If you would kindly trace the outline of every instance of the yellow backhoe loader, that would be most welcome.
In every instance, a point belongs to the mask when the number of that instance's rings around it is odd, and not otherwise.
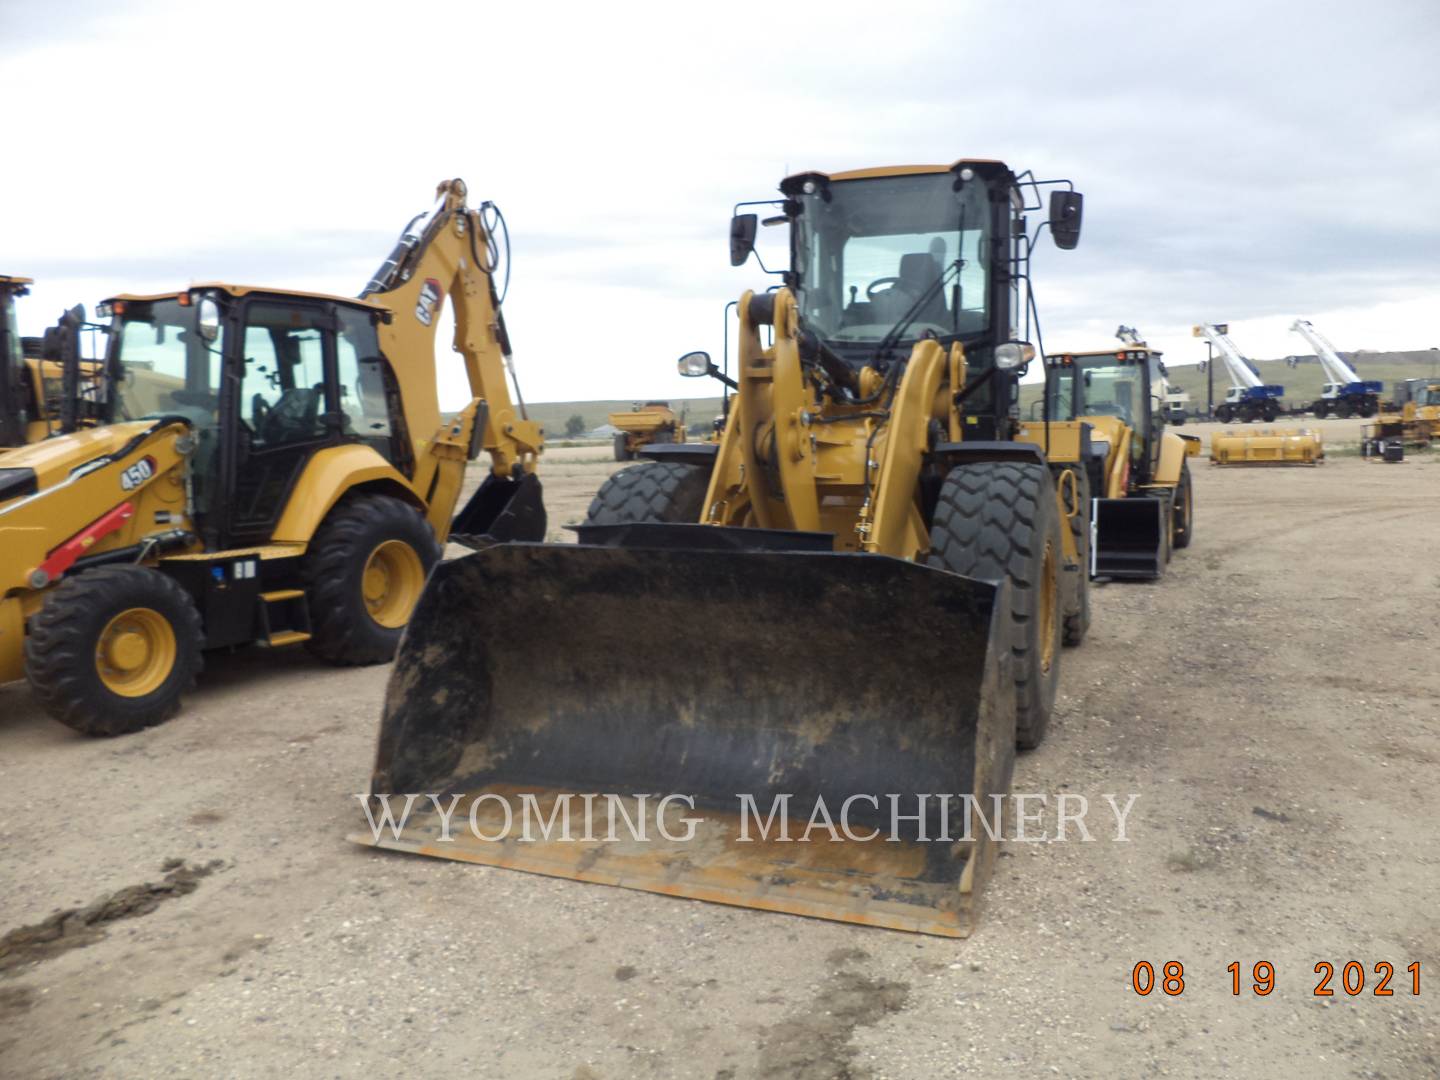
[[[1040,210],[1039,184],[994,160],[962,160],[954,164],[793,175],[782,182],[773,223],[789,226],[790,263],[779,289],[745,293],[738,302],[738,367],[733,377],[701,351],[679,359],[681,375],[719,377],[733,392],[720,442],[653,446],[600,487],[575,545],[500,544],[435,568],[391,674],[371,794],[429,793],[475,827],[450,830],[420,802],[402,828],[357,836],[365,844],[744,906],[951,936],[966,934],[995,852],[993,837],[966,812],[1008,792],[1016,747],[1041,741],[1055,700],[1067,582],[1085,576],[1066,517],[1080,511],[1069,466],[1053,464],[1037,443],[1017,441],[1016,382],[1034,352],[1021,327],[1029,325],[1027,210]],[[688,839],[668,816],[645,839],[518,836],[520,807],[554,815],[620,802],[627,822],[657,805],[634,792],[655,793],[670,812],[688,805]],[[1064,248],[1078,241],[1082,197],[1062,181],[1044,223]],[[741,266],[753,253],[758,217],[737,208],[731,227],[731,262]],[[776,815],[814,824],[828,813],[836,829],[781,835]],[[634,597],[644,596],[654,633],[635,638]],[[754,807],[769,827],[758,837],[748,815]]]
[[[85,308],[78,306],[63,313],[57,323],[38,338],[21,338],[16,318],[15,299],[27,295],[32,279],[0,274],[0,451],[33,443],[54,434],[70,432],[95,422],[95,411],[102,394],[102,362],[81,356],[81,345],[85,331],[99,332],[101,328],[86,321]]]
[[[1167,431],[1166,371],[1159,351],[1150,348],[1131,331],[1120,349],[1056,354],[1046,357],[1045,413],[1040,424],[1027,424],[1021,437],[1038,440],[1049,437],[1052,449],[1063,444],[1084,463],[1080,497],[1088,503],[1095,536],[1088,572],[1099,578],[1152,579],[1162,575],[1174,549],[1188,547],[1194,531],[1194,496],[1187,458],[1200,453],[1201,439]]]
[[[614,456],[617,461],[634,460],[645,445],[687,442],[684,416],[675,414],[668,402],[652,401],[637,405],[629,412],[615,412],[608,415],[609,424],[618,429],[614,437]]]
[[[104,417],[99,425],[7,452],[0,469],[0,682],[25,677],[54,717],[86,734],[114,734],[141,729],[171,716],[200,670],[203,651],[254,643],[273,647],[303,642],[320,658],[343,665],[388,661],[446,537],[543,538],[544,515],[535,468],[543,432],[514,408],[505,381],[509,347],[491,273],[499,257],[484,211],[468,209],[462,181],[442,183],[434,209],[415,218],[359,299],[214,283],[168,294],[115,296],[101,310],[110,320]],[[463,356],[473,400],[443,424],[437,401],[434,343],[436,314],[448,295],[455,312],[455,349]],[[466,463],[488,450],[491,473],[452,523]]]

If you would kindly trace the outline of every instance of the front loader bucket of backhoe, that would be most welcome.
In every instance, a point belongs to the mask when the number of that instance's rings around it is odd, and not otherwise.
[[[1151,579],[1160,577],[1164,569],[1168,503],[1160,498],[1139,496],[1130,498],[1096,499],[1092,519],[1096,530],[1092,551],[1092,576],[1119,579]]]
[[[370,798],[420,795],[403,829],[371,830],[353,839],[381,847],[734,905],[949,936],[967,935],[996,844],[978,817],[966,835],[967,806],[994,820],[994,797],[1008,793],[1014,757],[1014,702],[1003,624],[1007,588],[880,556],[825,553],[637,549],[558,544],[504,544],[437,566],[408,626],[388,687]],[[448,834],[428,795],[451,812]]]

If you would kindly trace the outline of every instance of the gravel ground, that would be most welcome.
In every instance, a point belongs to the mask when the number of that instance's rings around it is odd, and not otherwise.
[[[0,932],[52,920],[61,938],[0,953],[0,1077],[466,1075],[594,1080],[634,1077],[932,1078],[953,1076],[1408,1077],[1440,1075],[1435,1002],[1440,977],[1439,684],[1431,638],[1440,582],[1432,541],[1440,524],[1440,459],[1386,466],[1338,455],[1320,469],[1216,470],[1196,460],[1197,536],[1161,583],[1098,586],[1090,638],[1065,656],[1057,719],[1045,746],[1018,759],[1017,791],[1139,794],[1124,842],[1007,844],[974,936],[958,942],[756,912],[357,848],[342,838],[363,822],[353,795],[366,787],[386,669],[326,669],[298,651],[215,656],[183,715],[158,729],[111,741],[84,740],[46,718],[24,684],[0,688],[0,781],[12,801],[0,824]],[[544,477],[553,528],[576,520],[611,464],[599,448],[554,451]],[[1130,975],[1137,960],[1184,962],[1184,993],[1136,995]],[[1278,972],[1272,995],[1231,994],[1227,964],[1265,960]],[[1338,990],[1342,965],[1354,959],[1368,970],[1362,997]],[[1316,962],[1335,963],[1335,997],[1314,997]],[[1379,961],[1395,964],[1394,997],[1372,996]],[[104,901],[94,926],[60,912]],[[1411,996],[1405,965],[1422,963],[1422,994]],[[1358,424],[1322,423],[1333,446]]]

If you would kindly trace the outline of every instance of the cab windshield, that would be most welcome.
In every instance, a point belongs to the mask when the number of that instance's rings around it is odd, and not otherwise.
[[[887,339],[898,345],[929,335],[942,338],[983,333],[988,326],[988,198],[983,183],[972,182],[955,191],[956,176],[948,172],[834,182],[795,196],[801,208],[792,225],[792,266],[798,274],[797,300],[806,326],[835,346],[870,346]]]
[[[1072,421],[1089,417],[1113,416],[1136,431],[1136,445],[1142,443],[1149,429],[1151,414],[1156,404],[1147,399],[1147,367],[1151,363],[1150,354],[1139,351],[1095,356],[1054,356],[1047,358],[1047,391],[1050,419],[1060,421]]]
[[[217,343],[206,343],[194,329],[194,307],[181,307],[176,299],[147,302],[127,301],[112,336],[110,364],[115,376],[115,419],[132,420],[157,416],[182,416],[198,427],[215,427],[218,423],[221,353]]]

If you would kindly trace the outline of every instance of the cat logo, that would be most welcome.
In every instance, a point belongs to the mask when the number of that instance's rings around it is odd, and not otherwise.
[[[136,489],[153,477],[156,471],[156,462],[152,457],[146,456],[122,472],[120,482],[122,489],[127,492]]]
[[[415,311],[416,318],[424,326],[430,326],[442,296],[440,283],[437,279],[427,278],[422,285]]]

